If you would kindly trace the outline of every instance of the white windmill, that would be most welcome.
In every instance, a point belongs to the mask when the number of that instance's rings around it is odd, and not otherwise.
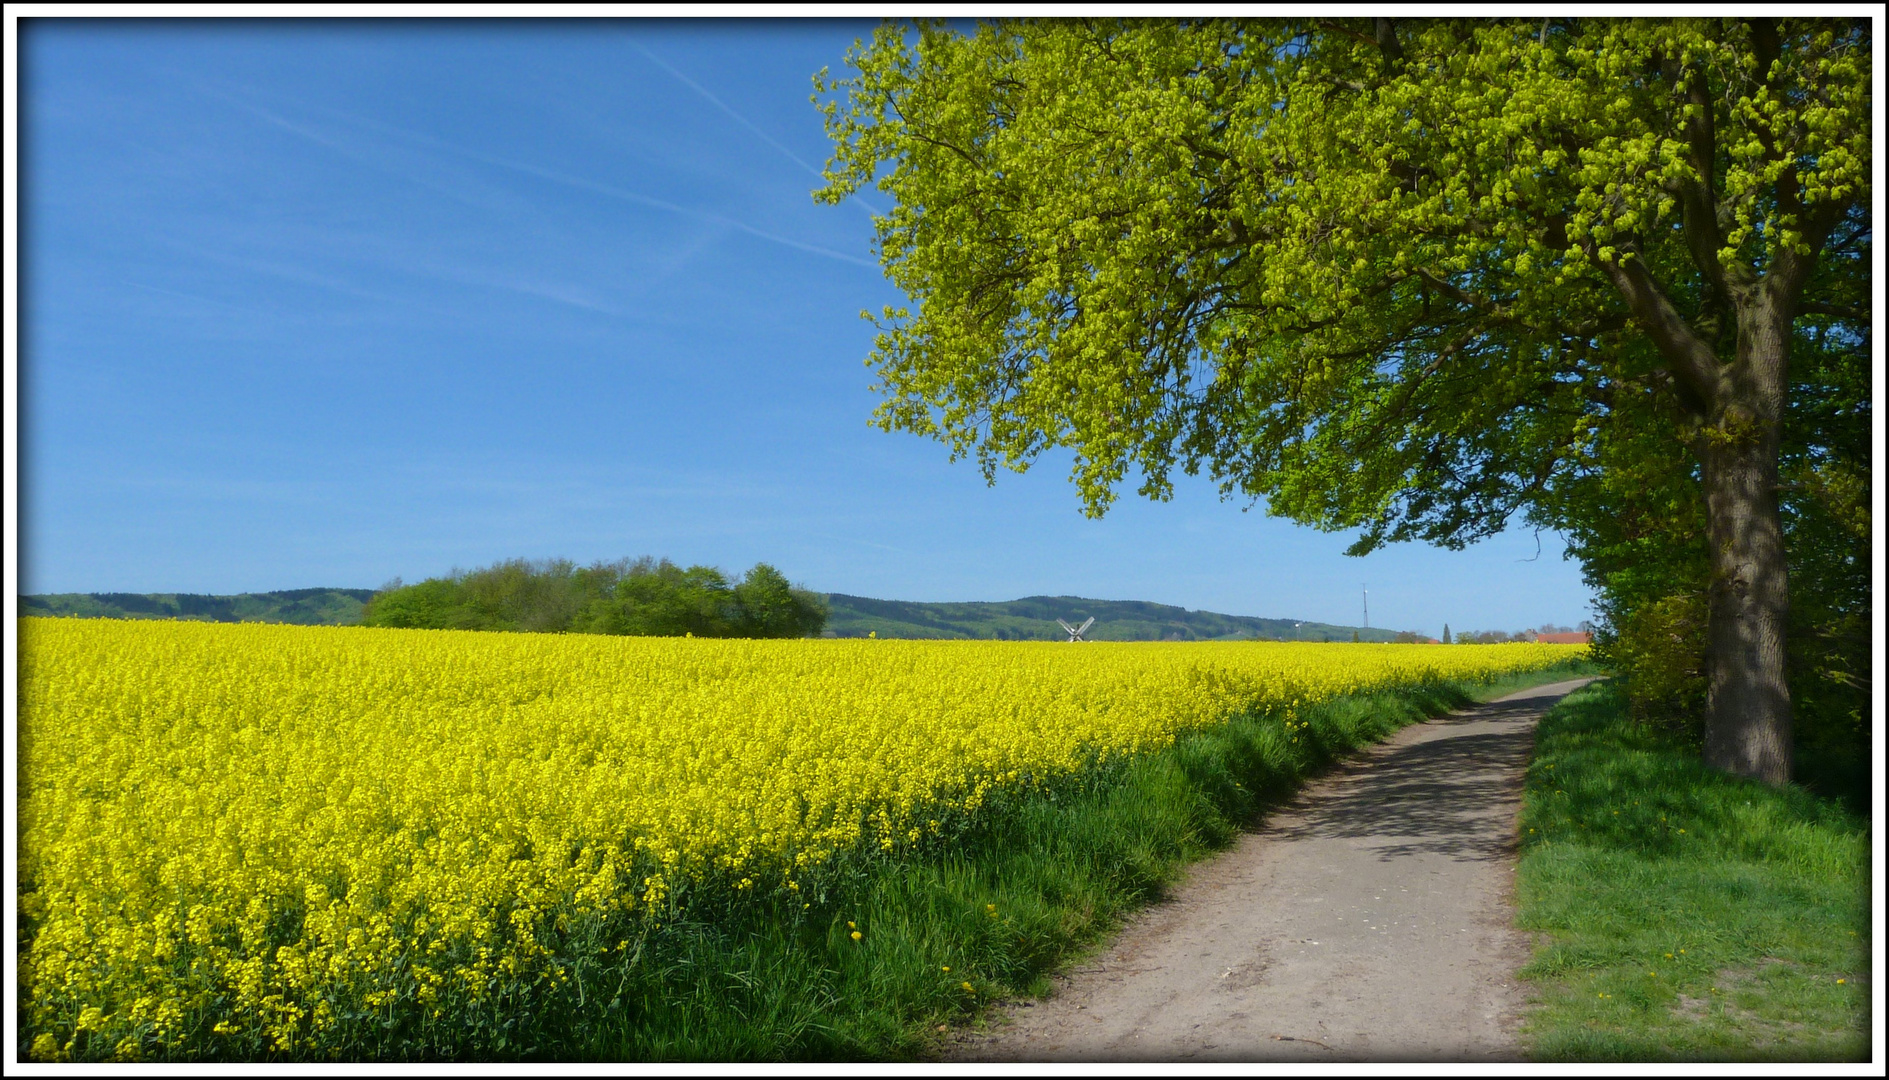
[[[1091,616],[1078,627],[1072,625],[1059,618],[1055,620],[1070,636],[1068,640],[1072,643],[1083,641],[1082,634],[1090,628],[1095,621],[1095,617]]]

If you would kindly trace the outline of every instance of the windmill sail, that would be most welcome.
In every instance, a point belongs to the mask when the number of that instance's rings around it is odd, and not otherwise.
[[[1073,626],[1060,618],[1056,618],[1056,622],[1070,635],[1069,642],[1079,642],[1083,640],[1081,635],[1089,629],[1095,622],[1095,617],[1091,616],[1079,627]]]

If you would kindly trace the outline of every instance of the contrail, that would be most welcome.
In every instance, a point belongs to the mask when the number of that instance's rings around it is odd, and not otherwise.
[[[826,176],[821,170],[813,166],[729,106],[715,95],[677,69],[667,63],[639,42],[631,41],[630,44],[656,65],[715,106],[725,114],[800,166],[804,170],[824,181]],[[879,214],[881,210],[856,192],[854,196],[868,213]]]
[[[148,285],[126,279],[120,279],[123,284],[139,289],[207,304],[246,312],[250,310],[237,305],[193,294]]]
[[[881,268],[876,262],[823,247],[802,242],[757,228],[741,221],[708,211],[697,210],[625,189],[529,164],[485,155],[456,147],[448,147],[454,152],[483,163],[520,172],[571,187],[703,220],[725,225],[775,243],[873,269]]]
[[[304,106],[314,111],[327,113],[364,127],[374,128],[435,149],[484,164],[529,175],[558,184],[726,226],[774,243],[875,270],[880,269],[880,264],[871,260],[785,237],[720,214],[688,207],[626,189],[526,163],[484,154],[428,135],[329,108]],[[270,123],[348,156],[360,158],[360,152],[341,142],[291,122],[267,110],[224,93],[224,99]]]

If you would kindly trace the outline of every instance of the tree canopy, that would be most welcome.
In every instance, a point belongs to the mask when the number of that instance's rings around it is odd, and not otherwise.
[[[1210,474],[1225,494],[1327,529],[1359,529],[1354,554],[1406,539],[1458,547],[1520,521],[1567,531],[1599,558],[1608,493],[1667,493],[1667,516],[1695,520],[1707,560],[1708,756],[1724,767],[1780,780],[1790,744],[1781,641],[1788,608],[1778,488],[1793,346],[1811,341],[1848,384],[1867,359],[1871,44],[1867,20],[1578,20],[994,21],[962,35],[940,24],[884,25],[850,54],[845,78],[816,78],[835,152],[818,198],[835,202],[873,183],[896,202],[876,223],[880,258],[912,306],[883,310],[870,363],[879,377],[879,424],[939,439],[993,478],[1057,446],[1074,452],[1072,479],[1087,513],[1103,514],[1125,482],[1151,498],[1170,495],[1173,469]],[[1848,422],[1798,428],[1800,454],[1836,493],[1867,481],[1867,461],[1835,450]]]
[[[581,567],[568,560],[529,561],[517,559],[407,585],[397,581],[373,595],[363,614],[363,625],[412,628],[574,632],[654,636],[781,638],[819,635],[828,614],[818,595],[794,588],[777,569],[761,562],[736,581],[709,566],[680,567],[666,559],[643,558]]]

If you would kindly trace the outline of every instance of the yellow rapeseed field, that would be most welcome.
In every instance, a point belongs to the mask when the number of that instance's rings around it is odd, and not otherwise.
[[[34,618],[20,620],[20,980],[24,1037],[35,1057],[60,1058],[82,1037],[133,1054],[189,1038],[224,1037],[286,1053],[314,1049],[339,1021],[400,1007],[447,1012],[567,974],[556,946],[576,923],[661,919],[687,890],[796,890],[863,851],[903,851],[1002,792],[1026,788],[1100,758],[1148,752],[1246,706],[1281,708],[1438,677],[1480,678],[1545,667],[1580,653],[1576,645],[1420,646],[1235,643],[1157,644],[865,641],[741,641]]]

